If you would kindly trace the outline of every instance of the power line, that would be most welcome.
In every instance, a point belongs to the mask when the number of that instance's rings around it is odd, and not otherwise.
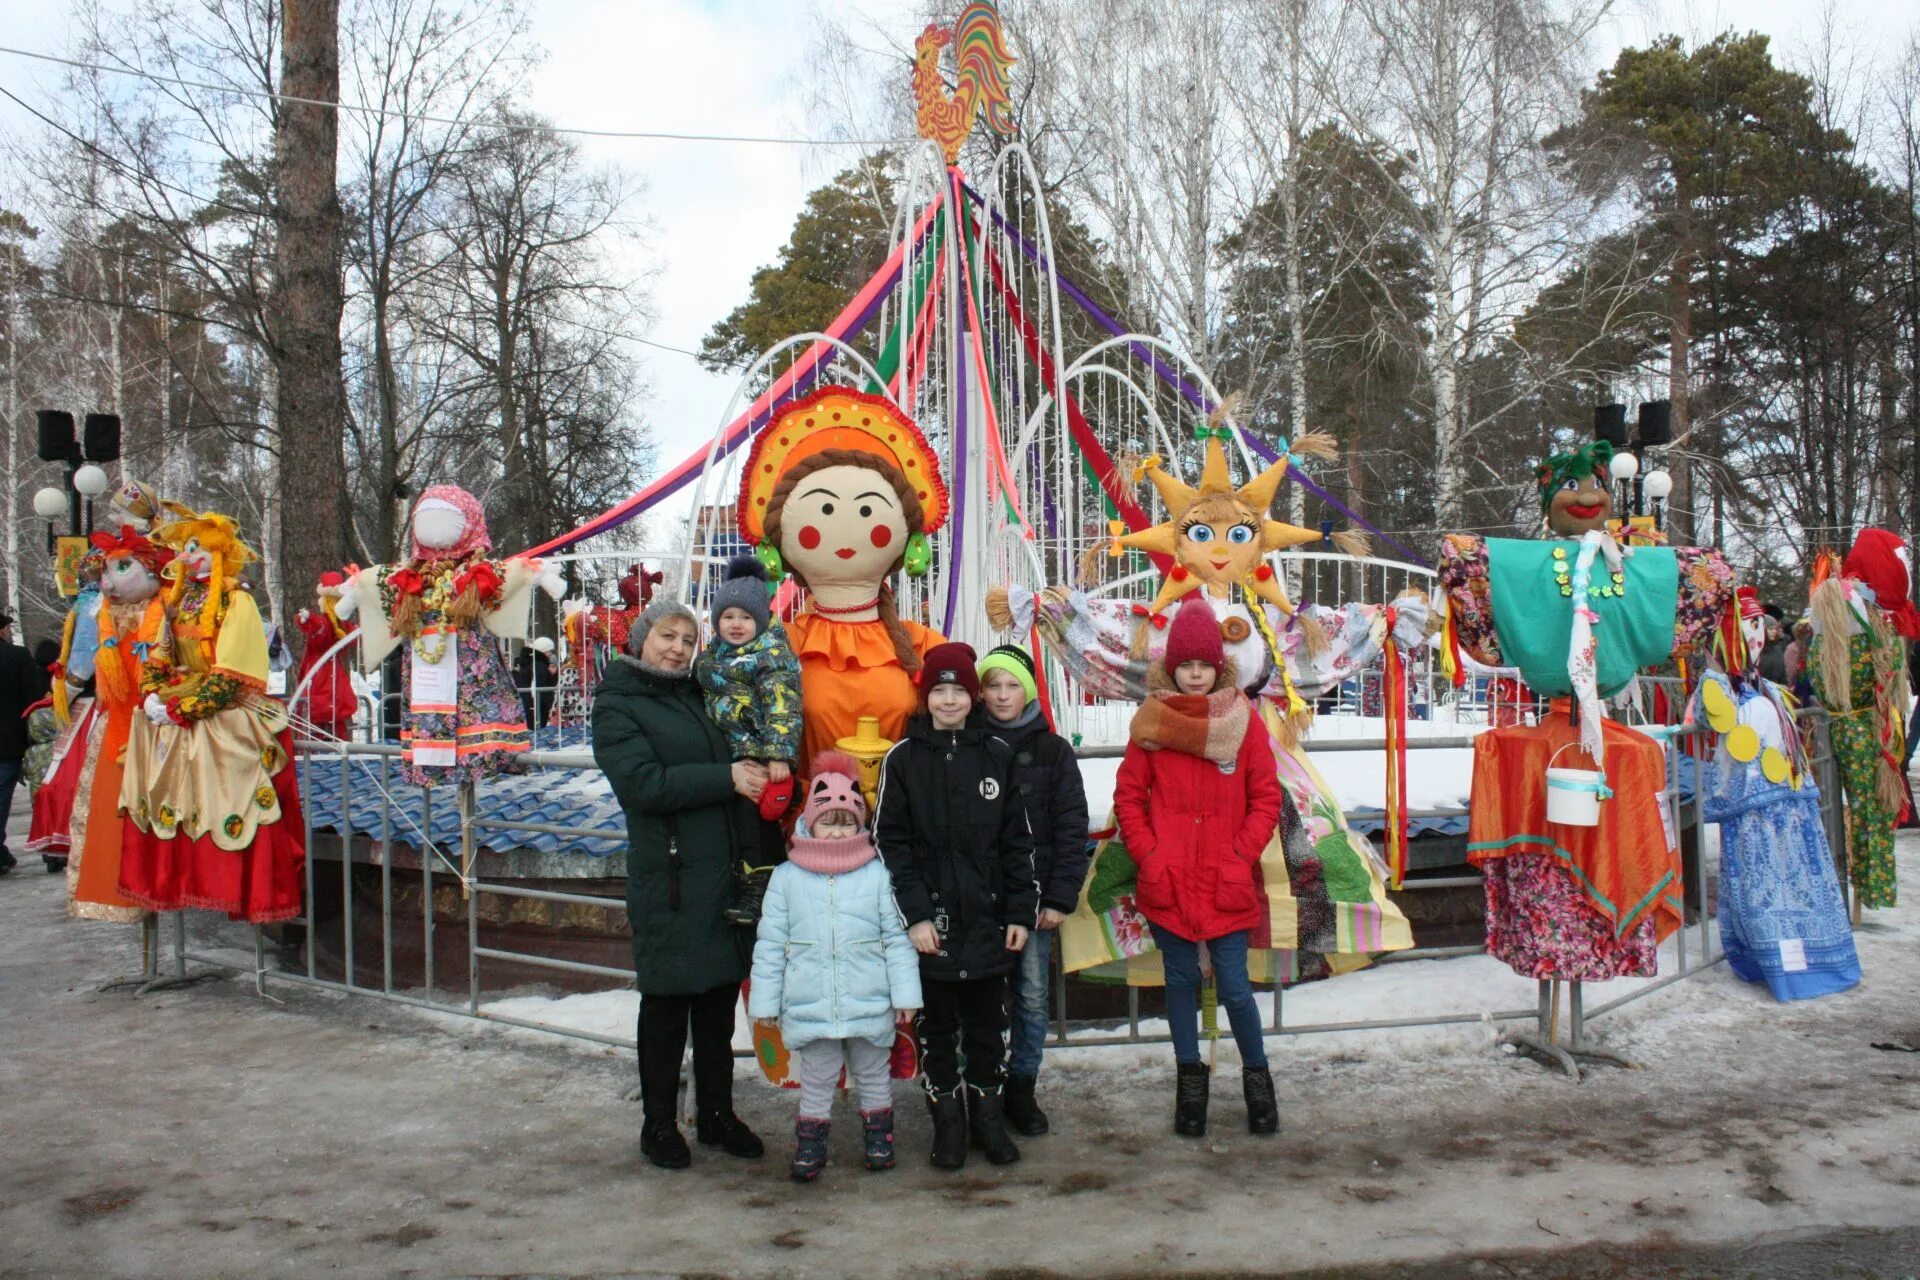
[[[512,132],[632,140],[834,147],[843,146],[897,146],[907,139],[898,138],[875,139],[863,138],[835,139],[777,136],[709,134],[656,131],[591,129],[512,120],[471,120],[379,108],[359,104],[319,100],[265,90],[193,80],[135,68],[85,61],[0,45],[0,53],[81,69],[213,92],[323,108],[373,117]]]

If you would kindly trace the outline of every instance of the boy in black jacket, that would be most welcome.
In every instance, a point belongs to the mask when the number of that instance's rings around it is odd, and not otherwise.
[[[1001,1076],[1007,1027],[1007,980],[1036,920],[1039,896],[1027,817],[1013,774],[1014,751],[969,718],[979,694],[975,652],[964,644],[944,643],[927,651],[916,679],[925,711],[909,720],[905,737],[890,749],[883,763],[874,821],[874,839],[893,879],[895,897],[920,960],[924,1001],[919,1023],[921,1062],[935,1130],[931,1164],[944,1170],[964,1167],[969,1140],[994,1164],[1013,1163],[1020,1154],[1005,1131]],[[963,1111],[959,1054],[963,1048],[969,1108]]]
[[[1008,1124],[1019,1134],[1033,1136],[1048,1133],[1049,1121],[1034,1097],[1048,1022],[1050,961],[1056,929],[1077,907],[1090,861],[1089,816],[1082,777],[1071,744],[1049,728],[1038,700],[1034,661],[1024,649],[1007,644],[991,651],[978,664],[987,729],[1015,750],[1014,780],[1025,804],[1033,838],[1035,874],[1041,891],[1037,927],[1023,951],[1011,992],[1012,1021],[1004,1108]]]

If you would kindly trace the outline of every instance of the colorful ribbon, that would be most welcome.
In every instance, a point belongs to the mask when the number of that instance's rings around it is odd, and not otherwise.
[[[1386,725],[1386,825],[1390,888],[1402,888],[1407,863],[1408,819],[1407,784],[1406,780],[1408,695],[1405,661],[1395,637],[1399,617],[1396,605],[1388,604],[1385,611],[1386,637],[1383,647],[1385,675],[1383,697]]]

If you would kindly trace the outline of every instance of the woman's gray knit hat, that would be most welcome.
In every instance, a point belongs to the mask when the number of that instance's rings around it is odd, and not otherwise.
[[[662,595],[658,595],[640,612],[630,628],[626,649],[628,654],[637,657],[641,652],[645,638],[655,624],[670,616],[683,617],[695,626],[697,637],[698,627],[697,616],[689,605]]]

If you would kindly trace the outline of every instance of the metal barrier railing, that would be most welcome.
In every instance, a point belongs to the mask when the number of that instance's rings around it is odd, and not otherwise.
[[[280,982],[391,1001],[398,1004],[629,1049],[635,1038],[521,1017],[486,1007],[482,999],[481,962],[507,963],[632,984],[631,969],[481,944],[481,900],[488,896],[623,913],[625,898],[516,884],[483,875],[482,831],[525,831],[584,840],[625,839],[625,830],[477,817],[474,788],[421,789],[420,821],[396,810],[394,764],[402,749],[392,743],[302,741],[296,747],[308,771],[336,766],[340,771],[340,814],[349,813],[359,772],[380,795],[379,826],[367,859],[379,868],[381,980],[377,988],[358,981],[355,948],[357,913],[355,837],[347,821],[339,832],[340,978],[321,973],[314,908],[321,858],[307,858],[304,914],[286,924],[300,929],[300,962],[291,968],[273,962],[263,930],[254,928],[252,965],[189,948],[183,914],[173,924],[176,975],[161,982],[186,980],[188,961],[252,975],[259,993]],[[1576,983],[1571,1004],[1573,1043],[1579,1044],[1583,1024],[1720,963],[1710,928],[1715,918],[1707,900],[1705,843],[1702,837],[1693,869],[1683,868],[1683,900],[1697,917],[1672,938],[1677,968],[1593,1009],[1585,1009]],[[1281,1036],[1536,1020],[1545,1031],[1548,1015],[1544,981],[1537,1007],[1293,1024],[1285,1020],[1286,987],[1271,983],[1270,1035]],[[1143,1035],[1140,988],[1129,986],[1125,1018],[1073,1018],[1069,1011],[1069,988],[1055,949],[1051,1046],[1065,1048],[1165,1042],[1166,1035]],[[436,972],[436,878],[450,875],[465,904],[466,989],[463,999],[444,999]],[[1844,821],[1823,710],[1810,707],[1799,712],[1835,860],[1846,884]],[[416,858],[420,892],[421,985],[414,990],[396,986],[394,975],[396,872]],[[1675,733],[1669,748],[1666,805],[1676,837],[1688,825],[1704,833],[1704,773],[1696,773],[1689,825],[1681,808],[1678,761],[1684,744],[1707,731]],[[1429,946],[1378,955],[1376,965],[1484,954],[1483,946]],[[593,769],[592,753],[581,749],[528,752],[525,761],[533,769]],[[443,848],[431,839],[435,806],[453,802],[460,813],[458,849]],[[1408,878],[1401,891],[1417,893],[1478,886],[1479,874]],[[1385,739],[1331,739],[1311,745],[1315,754],[1384,750]],[[1471,747],[1473,735],[1410,738],[1410,751]],[[1084,759],[1115,758],[1121,747],[1088,747],[1077,752]],[[306,803],[303,814],[309,851],[314,850],[314,807]],[[1418,810],[1422,817],[1466,816],[1464,807]]]

